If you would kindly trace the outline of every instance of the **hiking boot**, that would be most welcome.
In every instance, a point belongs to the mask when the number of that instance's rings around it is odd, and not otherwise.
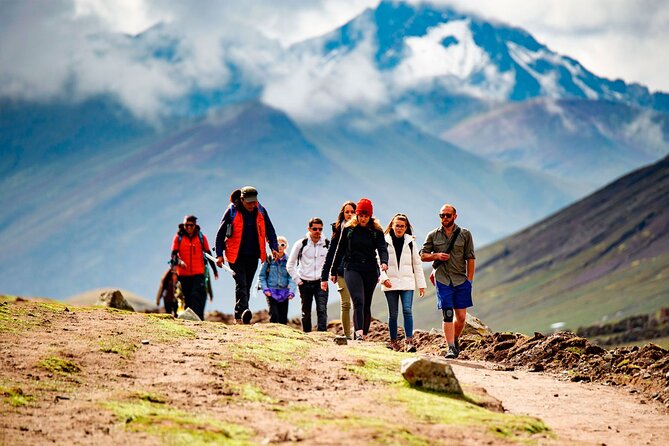
[[[458,354],[459,353],[455,350],[454,346],[450,346],[444,355],[445,358],[448,359],[453,359],[457,358]]]
[[[398,342],[395,340],[390,340],[386,345],[387,348],[393,350],[393,351],[397,351],[400,349],[399,346]]]
[[[246,309],[242,314],[242,320],[244,324],[250,324],[253,315],[252,312],[248,309]]]

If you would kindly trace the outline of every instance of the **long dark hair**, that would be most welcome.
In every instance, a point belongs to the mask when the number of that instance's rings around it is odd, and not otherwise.
[[[342,225],[345,221],[344,213],[347,206],[351,206],[355,212],[357,207],[356,203],[350,201],[346,201],[342,205],[335,224],[333,228],[333,237],[341,231]]]
[[[391,219],[386,228],[384,232],[386,234],[387,234],[391,231],[393,222],[396,218],[400,220],[405,222],[407,227],[406,232],[407,234],[412,235],[413,235],[412,226],[409,221],[408,217],[405,214],[401,213],[396,213]]]

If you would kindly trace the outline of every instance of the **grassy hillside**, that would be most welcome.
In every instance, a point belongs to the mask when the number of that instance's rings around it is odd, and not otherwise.
[[[377,342],[336,346],[330,333],[307,334],[281,325],[228,326],[220,323],[179,321],[165,315],[131,313],[103,308],[65,306],[60,304],[0,298],[0,348],[13,352],[0,360],[0,408],[3,414],[0,431],[0,444],[92,444],[187,445],[222,444],[240,445],[300,442],[304,444],[401,444],[418,445],[459,443],[465,437],[470,444],[515,444],[519,440],[547,440],[553,435],[539,419],[485,409],[485,395],[466,387],[464,398],[419,390],[406,385],[399,371],[400,361],[409,355],[392,352]]]
[[[605,321],[618,320],[632,315],[652,313],[661,307],[669,307],[669,157],[659,162],[633,172],[527,229],[477,250],[477,271],[474,283],[474,306],[470,311],[483,320],[494,331],[515,331],[530,334],[535,331],[550,332],[554,323],[571,330]],[[427,296],[422,300],[414,299],[414,327],[422,329],[441,328],[441,316],[435,305],[434,287],[429,286]],[[382,320],[387,319],[387,306],[382,292],[377,289],[373,305],[373,315]],[[331,309],[333,315],[337,316],[339,308],[337,303]]]

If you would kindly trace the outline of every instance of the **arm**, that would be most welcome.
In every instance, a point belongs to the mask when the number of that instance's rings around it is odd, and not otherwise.
[[[218,279],[218,273],[216,265],[216,263],[210,259],[206,257],[205,258],[206,260],[212,269],[215,278]],[[207,253],[211,252],[210,246],[206,237],[203,233],[204,248],[203,246],[204,251]]]
[[[324,262],[321,274],[321,282],[327,282],[329,275],[331,266],[332,266],[338,243],[339,239],[339,234],[337,234],[332,236],[331,242],[327,252],[325,262]]]
[[[475,259],[473,258],[469,258],[471,259],[467,259],[467,279],[471,282],[473,281],[475,272]]]
[[[220,258],[221,264],[222,262],[223,254],[226,248],[225,242],[228,228],[231,223],[230,218],[230,207],[228,207],[225,212],[222,218],[216,235],[215,248],[217,258]]]
[[[262,263],[259,274],[260,288],[264,293],[269,287],[267,281],[267,272],[269,265],[269,261]]]
[[[262,209],[264,210],[263,214],[265,222],[266,237],[271,250],[276,254],[278,251],[278,243],[276,234],[275,229],[265,208]]]
[[[299,277],[297,269],[297,259],[300,247],[301,247],[301,238],[293,246],[289,257],[287,261],[286,268],[289,275],[295,283],[301,283],[300,277]]]
[[[378,253],[381,267],[381,270],[385,272],[387,270],[389,257],[388,252],[388,245],[385,239],[385,237],[382,231],[377,231],[376,242],[376,249]]]
[[[422,292],[420,296],[424,295],[424,291],[426,287],[426,282],[424,272],[422,266],[421,256],[415,246],[414,247],[412,258],[412,261],[415,280],[418,287]]]

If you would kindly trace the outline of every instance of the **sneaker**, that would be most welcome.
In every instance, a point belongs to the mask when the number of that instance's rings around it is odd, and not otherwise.
[[[358,341],[362,341],[364,340],[364,336],[361,334],[356,333],[355,335],[354,333],[354,340]]]
[[[412,353],[417,351],[416,346],[411,342],[406,342],[405,345],[405,350],[406,352],[410,352]]]
[[[250,324],[253,315],[252,312],[248,309],[246,309],[242,314],[242,320],[244,324]]]
[[[445,354],[444,355],[446,359],[453,359],[457,358],[458,354],[454,347],[449,347]]]

